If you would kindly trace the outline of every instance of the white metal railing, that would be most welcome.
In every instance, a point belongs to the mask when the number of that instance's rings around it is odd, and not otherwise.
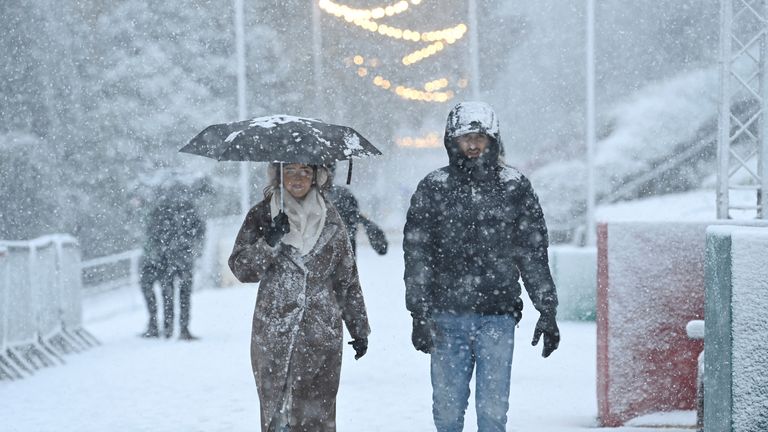
[[[22,378],[19,369],[30,372],[34,369],[55,364],[55,360],[63,362],[61,355],[78,351],[98,342],[82,328],[80,253],[78,242],[72,236],[59,234],[46,236],[28,241],[0,241],[0,321],[0,378]]]
[[[6,281],[3,285],[6,313],[4,313],[7,327],[5,333],[6,341],[16,343],[33,341],[36,336],[47,337],[59,329],[65,316],[69,317],[70,323],[77,326],[81,324],[77,318],[72,318],[72,311],[64,311],[75,303],[79,304],[79,287],[63,286],[72,283],[79,285],[79,280],[74,280],[68,273],[75,271],[79,268],[79,252],[76,239],[67,235],[53,235],[41,237],[30,241],[0,241],[0,245],[7,250],[6,264],[7,272]],[[68,259],[70,265],[63,266],[65,259],[61,256],[65,247],[76,255],[75,259]],[[75,298],[64,301],[62,291]]]
[[[80,267],[84,290],[84,295],[88,296],[106,291],[114,290],[126,286],[137,287],[139,283],[139,265],[140,259],[143,253],[142,249],[133,249],[120,253],[96,258],[88,260],[82,262]]]
[[[0,352],[5,350],[6,335],[8,318],[8,305],[6,291],[9,285],[9,275],[7,263],[8,259],[8,251],[4,246],[0,246]]]

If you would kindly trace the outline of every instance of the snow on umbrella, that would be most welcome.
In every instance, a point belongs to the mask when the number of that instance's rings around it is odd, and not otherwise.
[[[222,161],[242,161],[275,162],[286,163],[327,164],[342,160],[350,160],[347,184],[351,181],[352,159],[380,155],[382,153],[359,133],[350,127],[326,123],[319,120],[286,115],[273,115],[237,122],[211,125],[190,140],[190,142],[178,151],[203,156]],[[282,200],[282,180],[281,183],[281,210],[283,205]]]
[[[325,123],[320,120],[284,115],[273,115],[244,121],[212,125],[203,130],[179,151],[212,158],[221,161],[256,161],[313,164],[326,164],[341,160],[379,155],[382,153],[359,133],[350,127]]]

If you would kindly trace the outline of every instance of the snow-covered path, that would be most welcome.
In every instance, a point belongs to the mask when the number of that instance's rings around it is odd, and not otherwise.
[[[66,357],[67,365],[45,369],[22,381],[0,383],[0,430],[5,432],[124,431],[258,431],[258,400],[249,364],[249,333],[256,292],[254,285],[235,288],[202,290],[193,296],[192,331],[203,339],[190,343],[173,340],[146,340],[136,337],[145,325],[146,317],[142,307],[92,320],[86,326],[104,345],[83,353]],[[404,287],[402,281],[402,256],[399,245],[393,244],[388,255],[381,258],[361,244],[359,263],[372,329],[368,354],[358,362],[353,359],[351,347],[346,345],[337,413],[339,431],[425,432],[432,430],[428,356],[413,350],[410,344],[410,318],[404,307]],[[528,303],[517,335],[508,431],[571,432],[594,428],[596,412],[595,381],[595,324],[561,322],[562,344],[549,360],[540,358],[540,347],[529,346],[536,314]],[[477,430],[471,400],[464,430]],[[650,431],[654,429],[626,427],[604,431]]]

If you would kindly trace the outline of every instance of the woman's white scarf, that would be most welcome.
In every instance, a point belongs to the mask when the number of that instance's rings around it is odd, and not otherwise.
[[[295,199],[290,193],[286,193],[284,199],[284,210],[290,221],[290,231],[282,238],[282,242],[296,248],[302,256],[310,252],[319,238],[326,221],[327,206],[323,198],[318,192],[316,187],[312,187],[306,196],[300,200]],[[280,209],[280,188],[273,193],[270,203],[270,207],[272,218],[276,216]]]

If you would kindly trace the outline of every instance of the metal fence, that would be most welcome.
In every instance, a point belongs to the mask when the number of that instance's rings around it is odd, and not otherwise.
[[[84,295],[88,296],[107,291],[115,290],[126,286],[137,287],[139,282],[139,264],[142,253],[142,249],[135,249],[127,251],[81,262],[81,273]]]
[[[30,374],[39,368],[64,363],[64,355],[82,350],[99,343],[82,326],[80,253],[77,241],[69,235],[50,235],[27,241],[0,241],[0,333],[0,379],[20,379],[25,372]]]

